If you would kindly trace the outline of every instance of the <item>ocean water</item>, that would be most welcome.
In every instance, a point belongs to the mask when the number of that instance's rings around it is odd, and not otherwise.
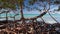
[[[46,23],[51,23],[49,24],[57,23],[57,22],[53,20],[49,14],[47,14],[42,17]],[[24,14],[25,18],[32,18],[39,15],[40,14],[25,14],[25,16]],[[60,14],[50,14],[59,22],[60,22]],[[41,21],[41,18],[36,19],[39,21]]]
[[[52,19],[49,14],[47,14],[42,17],[46,23],[51,23],[49,24],[58,23]],[[39,15],[40,14],[24,14],[24,17],[27,18],[32,18]],[[59,22],[60,22],[60,14],[50,14]],[[41,18],[36,19],[39,21],[41,21]]]
[[[53,24],[53,23],[57,23],[57,22],[53,20],[49,14],[47,14],[43,16],[43,18],[45,22]],[[60,22],[60,14],[50,14],[59,22]]]
[[[47,14],[42,17],[46,23],[52,23],[50,24],[57,23],[49,16],[51,15]],[[24,14],[24,17],[27,18],[32,18],[39,15],[40,14]],[[60,22],[60,14],[50,14],[59,22]],[[17,17],[16,15],[16,20],[20,19],[21,17],[19,14]],[[13,18],[9,18],[9,20],[15,20]],[[0,15],[1,16],[3,17],[6,16],[5,13],[4,15]],[[39,21],[41,21],[41,18],[36,19]],[[11,14],[12,15],[7,15],[10,16],[15,16]],[[4,20],[5,19],[0,19],[0,20]]]

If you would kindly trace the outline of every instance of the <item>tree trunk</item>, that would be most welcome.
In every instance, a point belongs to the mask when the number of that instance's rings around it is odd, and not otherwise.
[[[14,22],[15,20],[15,15],[14,17]]]
[[[20,10],[21,14],[21,19],[23,19],[24,18],[23,14],[23,10],[21,5],[21,12]]]
[[[23,11],[23,7],[22,4],[20,8],[21,8],[20,14],[21,12],[21,20],[23,24],[25,22],[24,17]]]
[[[6,21],[8,24],[8,22],[7,11],[6,14]]]

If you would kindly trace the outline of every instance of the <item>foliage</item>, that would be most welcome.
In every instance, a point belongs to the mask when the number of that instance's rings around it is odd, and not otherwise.
[[[14,4],[7,0],[0,0],[1,5],[0,6],[0,7],[5,8],[16,9],[15,4],[13,5]]]

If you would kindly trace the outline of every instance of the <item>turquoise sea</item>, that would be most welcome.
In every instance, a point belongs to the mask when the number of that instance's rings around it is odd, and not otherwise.
[[[47,14],[42,17],[47,24],[48,22],[52,24],[53,23],[57,23],[49,16],[51,15]],[[60,14],[50,14],[59,22],[60,22]],[[25,18],[29,18],[34,17],[39,15],[37,14],[27,14],[23,16],[27,17]],[[41,18],[36,19],[39,21],[41,21]]]
[[[52,24],[53,23],[57,23],[49,16],[51,15],[47,14],[42,17],[46,23],[47,23],[47,22]],[[24,17],[27,18],[32,18],[39,15],[40,14],[24,14]],[[50,14],[59,22],[60,22],[60,14]],[[16,20],[20,19],[20,15],[18,16],[16,16]],[[36,20],[41,21],[41,19],[39,18]],[[9,14],[8,16],[15,16],[11,14],[12,15]],[[13,20],[13,18],[9,18],[9,20]],[[0,15],[1,16],[3,17],[7,15]],[[2,19],[2,17],[0,20],[4,20],[5,18]]]

